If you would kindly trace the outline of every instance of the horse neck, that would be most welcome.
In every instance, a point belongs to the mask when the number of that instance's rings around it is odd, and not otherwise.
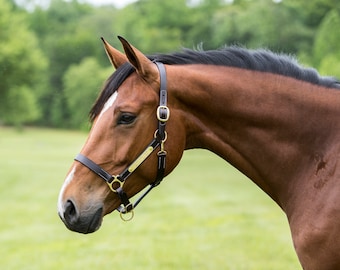
[[[339,114],[340,92],[331,89],[327,89],[291,78],[272,74],[224,67],[204,66],[197,65],[188,67],[169,68],[169,72],[175,72],[176,79],[170,82],[171,96],[175,97],[174,106],[182,113],[182,119],[186,127],[186,149],[197,148],[204,148],[212,151],[220,156],[246,175],[268,194],[283,208],[290,196],[294,196],[294,186],[303,180],[301,176],[314,169],[316,161],[327,155],[334,145],[335,139],[339,137],[340,129],[338,122],[335,118]]]

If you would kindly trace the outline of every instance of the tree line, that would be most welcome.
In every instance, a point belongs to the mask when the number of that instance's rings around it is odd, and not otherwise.
[[[176,0],[167,1],[151,0],[140,0],[121,9],[109,5],[97,7],[78,1],[50,0],[48,7],[32,6],[32,0],[20,1],[20,5],[13,0],[0,0],[0,124],[20,125],[29,124],[52,127],[84,129],[88,128],[87,115],[106,78],[113,72],[104,52],[100,39],[102,35],[115,46],[121,48],[114,35],[122,35],[145,53],[168,52],[179,50],[184,47],[192,48],[215,49],[228,45],[239,45],[251,48],[263,47],[276,51],[296,55],[300,62],[318,69],[322,74],[340,77],[340,2],[332,0],[275,0],[236,0],[232,1],[218,0],[202,0],[198,1]]]

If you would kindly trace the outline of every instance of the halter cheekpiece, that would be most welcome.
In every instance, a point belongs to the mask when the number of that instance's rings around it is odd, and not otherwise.
[[[167,106],[167,88],[166,71],[163,63],[158,62],[154,62],[158,68],[160,76],[160,94],[159,105],[157,109],[156,114],[158,121],[158,129],[155,131],[153,140],[151,142],[139,156],[126,168],[118,175],[112,175],[88,158],[80,153],[75,157],[75,160],[81,163],[104,180],[108,185],[110,189],[118,195],[121,201],[121,205],[117,209],[120,213],[123,220],[129,220],[133,218],[133,211],[143,198],[155,187],[160,184],[164,177],[166,164],[166,152],[164,149],[164,144],[167,138],[167,134],[165,128],[171,112]],[[124,184],[127,179],[158,147],[160,148],[157,154],[158,158],[157,175],[155,181],[149,185],[148,189],[137,199],[135,203],[131,203],[123,188]],[[127,218],[123,217],[122,214],[131,213],[131,217]]]

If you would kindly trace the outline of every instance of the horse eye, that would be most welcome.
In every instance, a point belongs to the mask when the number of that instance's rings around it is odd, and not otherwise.
[[[125,125],[132,124],[136,118],[135,114],[129,113],[124,112],[123,114],[122,112],[117,121],[118,126],[119,125]]]

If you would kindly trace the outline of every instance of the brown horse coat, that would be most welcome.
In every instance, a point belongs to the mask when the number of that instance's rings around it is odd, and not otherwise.
[[[319,76],[315,71],[301,68],[291,59],[264,51],[249,51],[238,48],[231,48],[224,51],[198,52],[187,51],[179,54],[150,57],[166,64],[168,100],[171,115],[166,128],[168,136],[165,146],[168,156],[166,167],[166,174],[170,173],[177,165],[185,149],[204,148],[214,152],[244,173],[276,202],[286,214],[290,224],[294,245],[303,268],[309,270],[340,269],[340,167],[338,163],[340,152],[340,97],[339,84],[336,80]],[[111,174],[118,174],[138,156],[153,136],[156,125],[155,113],[159,98],[159,73],[155,64],[121,37],[125,56],[104,41],[107,54],[117,70],[107,83],[91,112],[93,126],[81,153],[89,157]],[[120,203],[119,198],[92,172],[75,160],[60,193],[58,205],[59,215],[69,229],[85,233],[92,232],[99,228],[103,217],[117,208]],[[153,153],[124,184],[124,190],[129,198],[155,179],[157,158]],[[127,113],[131,119],[125,120]]]

